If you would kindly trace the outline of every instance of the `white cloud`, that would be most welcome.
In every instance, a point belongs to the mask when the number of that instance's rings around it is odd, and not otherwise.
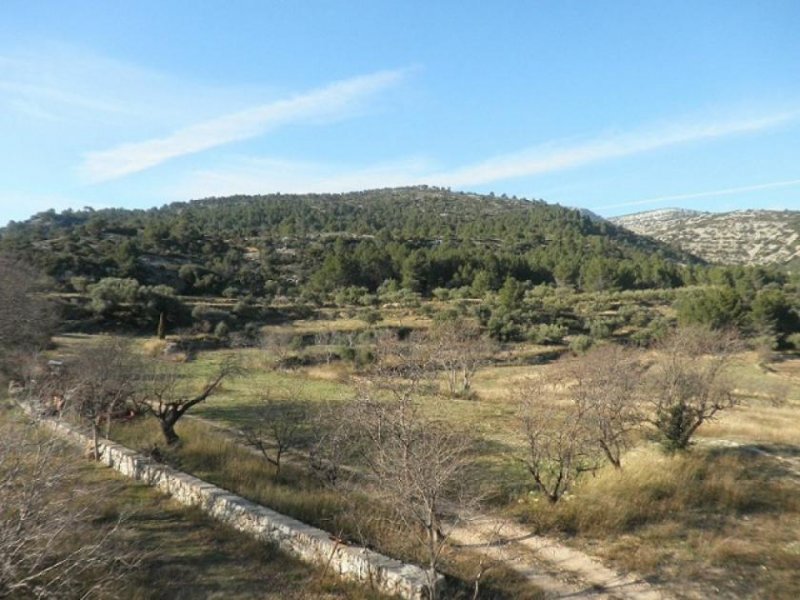
[[[661,196],[629,202],[622,203],[593,208],[592,210],[601,210],[646,205],[661,204],[677,200],[681,200],[702,198],[741,194],[763,190],[797,186],[800,186],[800,179],[771,182],[760,184],[693,193]]]
[[[31,101],[47,101],[51,103],[67,105],[87,110],[110,112],[124,112],[118,104],[103,101],[84,95],[53,87],[15,81],[5,80],[0,82],[0,91],[13,96]]]
[[[498,156],[475,164],[435,174],[429,178],[431,183],[459,187],[479,185],[515,178],[538,175],[576,167],[596,162],[633,155],[675,145],[764,130],[797,119],[800,113],[794,111],[759,117],[713,122],[701,122],[677,124],[619,134],[613,134],[577,143],[550,143],[517,153]]]
[[[431,161],[414,159],[364,166],[287,161],[276,159],[241,159],[237,163],[192,173],[183,183],[170,190],[172,198],[180,199],[228,195],[237,193],[252,194],[276,192],[297,193],[322,192],[341,192],[403,185],[430,184],[464,189],[516,177],[531,176],[579,166],[597,161],[623,157],[672,145],[719,138],[732,135],[759,131],[796,119],[800,113],[787,112],[764,117],[703,123],[676,124],[595,138],[581,143],[550,143],[516,154],[504,155],[486,160],[475,165],[448,170],[437,169]],[[655,202],[662,200],[658,198],[636,203]]]
[[[127,144],[106,150],[88,153],[80,170],[92,183],[113,179],[150,168],[176,157],[198,152],[222,145],[258,136],[276,127],[294,122],[339,116],[353,109],[363,99],[397,82],[402,78],[404,70],[378,72],[364,76],[338,81],[321,88],[299,95],[205,121],[180,129],[165,137]]]
[[[0,56],[0,99],[13,109],[32,116],[37,112],[48,115],[70,120],[82,115],[97,119],[100,114],[123,115],[127,117],[137,113],[144,113],[144,106],[137,106],[138,101],[168,86],[168,79],[160,74],[125,63],[97,56],[68,45],[52,43],[44,43],[31,47],[19,49],[12,54]],[[152,102],[144,101],[150,108],[152,113]],[[38,107],[32,111],[27,107],[32,105]]]

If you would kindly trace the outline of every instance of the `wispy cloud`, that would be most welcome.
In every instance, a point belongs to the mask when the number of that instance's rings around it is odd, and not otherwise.
[[[82,174],[93,183],[117,178],[153,167],[173,158],[198,152],[233,142],[259,136],[274,128],[295,122],[340,116],[352,110],[367,97],[396,83],[403,77],[405,70],[394,70],[381,72],[339,81],[306,93],[205,121],[180,129],[165,137],[127,144],[106,150],[87,154],[81,168]]]
[[[27,116],[53,120],[73,121],[81,115],[90,116],[94,122],[102,114],[131,116],[141,111],[133,97],[145,90],[149,92],[166,86],[167,78],[157,73],[128,64],[87,53],[68,45],[43,42],[35,47],[19,49],[13,53],[0,56],[0,103]]]
[[[22,98],[31,101],[45,101],[72,106],[93,111],[118,112],[124,112],[120,105],[102,101],[98,99],[49,86],[44,86],[6,80],[0,80],[0,90],[4,93]]]
[[[563,143],[553,142],[516,153],[499,156],[471,165],[432,175],[429,179],[433,183],[458,187],[480,185],[515,178],[538,175],[581,166],[596,162],[638,154],[680,144],[713,139],[739,134],[755,132],[771,128],[797,119],[800,115],[798,110],[751,118],[672,124],[660,127],[603,136],[581,142]]]
[[[800,186],[800,179],[794,179],[792,180],[779,181],[760,184],[693,193],[661,196],[634,201],[598,207],[595,207],[591,210],[600,210],[658,204],[680,200],[715,197],[740,194],[771,189]]]
[[[169,190],[170,196],[182,199],[243,193],[254,194],[280,191],[290,193],[325,192],[341,192],[402,185],[427,184],[464,188],[496,182],[517,177],[533,176],[599,161],[627,156],[672,145],[719,138],[732,135],[760,131],[799,118],[799,112],[786,112],[763,117],[696,124],[677,124],[596,138],[578,143],[548,143],[521,153],[498,156],[470,166],[443,170],[430,160],[419,158],[406,159],[373,165],[359,166],[345,164],[289,161],[272,158],[245,158],[210,169],[194,171],[181,183]],[[638,201],[634,204],[657,202],[663,198]],[[792,182],[777,182],[769,186],[788,185]],[[707,195],[736,192],[724,190]]]

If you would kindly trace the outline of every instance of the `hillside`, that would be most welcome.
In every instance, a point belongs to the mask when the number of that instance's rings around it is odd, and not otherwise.
[[[566,283],[587,289],[672,287],[683,284],[683,266],[699,262],[694,257],[604,221],[593,220],[577,211],[541,202],[453,192],[424,186],[339,194],[240,196],[176,203],[152,210],[50,211],[0,230],[0,248],[33,262],[67,288],[109,277],[129,277],[147,285],[166,284],[187,295],[243,295],[323,293],[354,286],[373,291],[387,280],[424,295],[439,287],[499,288],[507,277],[539,283]]]
[[[701,257],[710,262],[726,264],[765,265],[781,265],[800,260],[800,211],[778,211],[752,210],[721,213],[702,212],[678,209],[665,209],[634,214],[610,219],[614,223],[641,235],[648,236]]]

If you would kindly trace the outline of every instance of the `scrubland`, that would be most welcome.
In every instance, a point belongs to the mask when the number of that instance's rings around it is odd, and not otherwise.
[[[788,598],[800,595],[800,505],[798,464],[800,449],[800,358],[787,352],[766,363],[759,354],[749,351],[739,353],[729,367],[738,404],[702,425],[691,448],[685,452],[665,453],[647,429],[636,434],[632,447],[624,453],[622,470],[607,465],[584,475],[555,505],[542,497],[520,462],[521,442],[516,420],[518,408],[507,391],[517,382],[541,378],[564,361],[581,361],[580,355],[552,360],[553,347],[522,344],[503,347],[475,373],[470,398],[449,398],[442,396],[443,379],[419,399],[422,411],[431,418],[463,429],[475,438],[471,481],[484,500],[482,510],[522,522],[536,533],[549,535],[606,560],[623,571],[634,571],[679,597],[739,597]],[[280,352],[267,347],[201,352],[190,360],[174,363],[188,388],[200,386],[219,363],[231,354],[237,354],[244,373],[224,382],[217,394],[191,411],[197,419],[184,420],[177,426],[184,443],[164,453],[165,460],[212,482],[349,539],[369,544],[398,557],[420,560],[419,550],[403,531],[383,517],[382,509],[366,492],[331,490],[310,476],[303,451],[293,452],[278,479],[273,468],[228,431],[248,425],[262,395],[289,389],[309,407],[345,403],[356,394],[361,376],[358,366],[336,360],[289,368],[276,368]],[[486,573],[484,593],[500,597],[536,597],[538,592],[507,567],[496,565]],[[155,422],[139,419],[114,427],[113,437],[145,451],[162,444]],[[481,568],[478,555],[450,550],[443,565],[445,571],[469,583]],[[359,330],[357,321],[312,321],[272,328],[270,334],[296,328],[306,334],[333,329]],[[93,339],[61,338],[58,350],[68,353]],[[659,358],[651,351],[642,351],[648,362]],[[557,389],[551,401],[559,402]]]

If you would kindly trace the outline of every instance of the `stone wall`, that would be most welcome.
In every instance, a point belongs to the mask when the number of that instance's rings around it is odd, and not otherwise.
[[[279,548],[307,562],[325,565],[330,570],[345,578],[366,583],[383,592],[414,600],[427,598],[427,574],[419,567],[401,562],[362,547],[348,545],[335,540],[326,532],[271,510],[195,477],[154,461],[130,449],[104,439],[100,444],[101,462],[127,476],[155,487],[186,505],[197,506],[212,517],[260,540],[276,544]],[[42,419],[42,424],[60,435],[87,447],[91,442],[89,436],[65,422],[51,419]],[[441,587],[443,578],[438,576],[437,587]]]

